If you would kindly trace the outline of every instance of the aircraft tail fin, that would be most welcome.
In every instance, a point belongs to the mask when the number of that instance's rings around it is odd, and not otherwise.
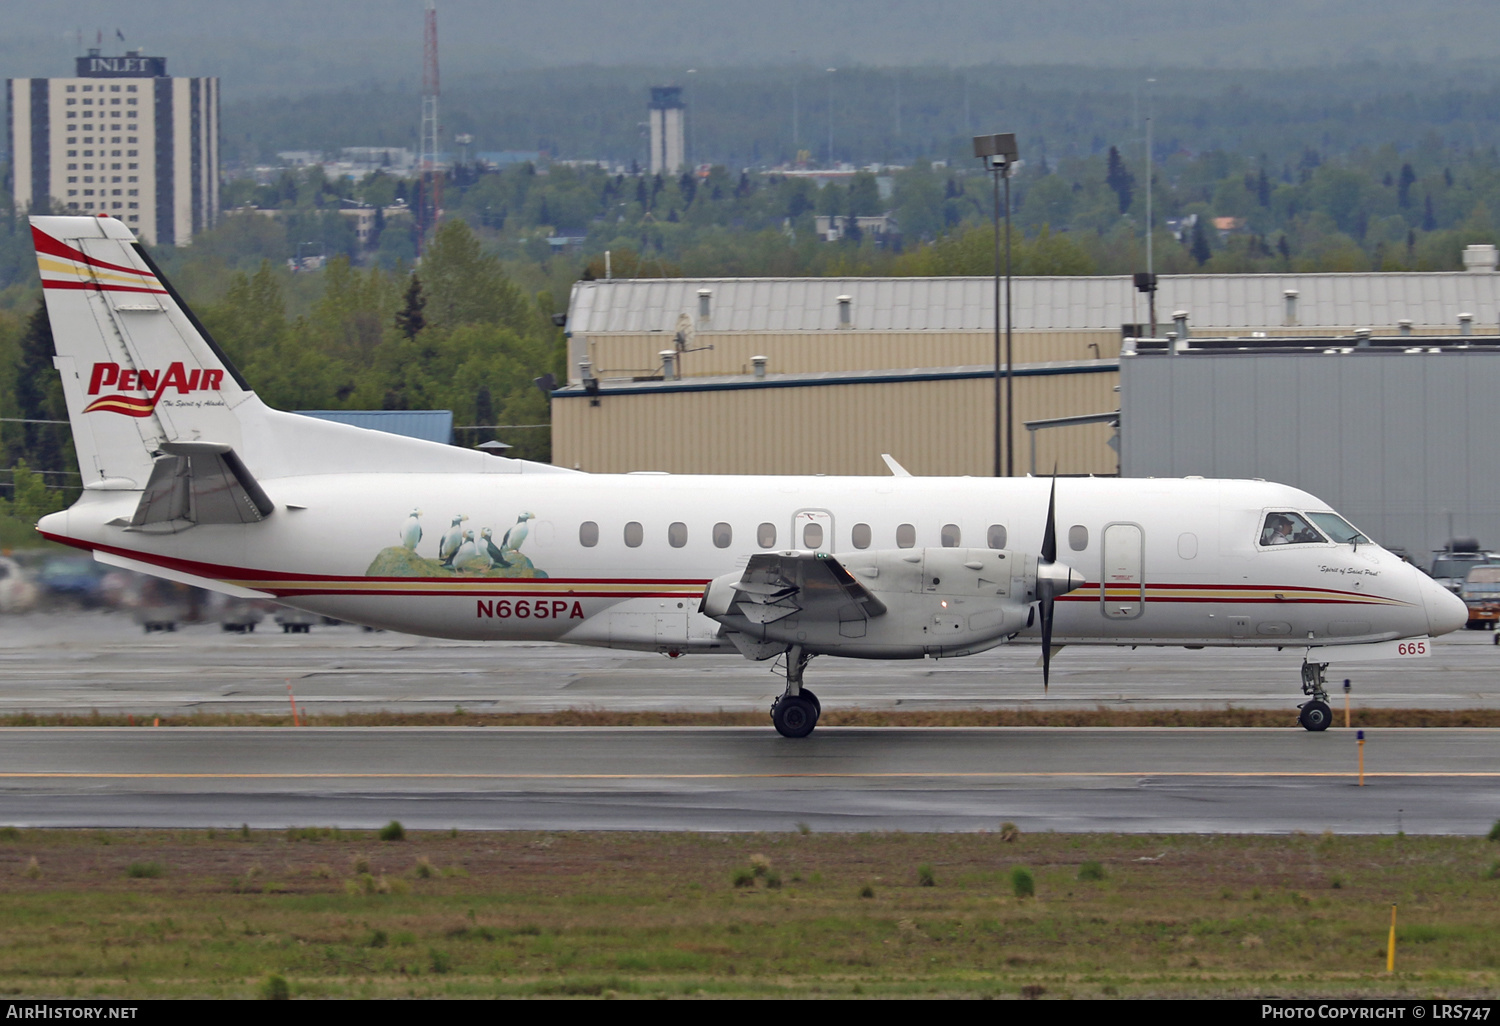
[[[117,219],[100,217],[32,217],[31,226],[55,349],[84,483],[96,487],[143,488],[151,476],[154,456],[167,441],[202,439],[238,444],[240,432],[234,410],[254,396],[250,389],[160,273],[128,227]]]
[[[262,403],[121,221],[108,217],[44,216],[30,219],[55,350],[85,489],[152,491],[152,519],[178,508],[185,462],[170,472],[157,466],[175,443],[203,443],[231,453],[246,477],[265,479],[327,473],[566,472],[556,468],[275,410]],[[194,478],[219,472],[205,450],[198,453]],[[238,503],[241,513],[263,503]]]

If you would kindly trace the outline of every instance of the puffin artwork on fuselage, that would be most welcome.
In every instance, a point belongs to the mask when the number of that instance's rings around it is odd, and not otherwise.
[[[515,526],[507,531],[499,547],[493,543],[494,528],[487,526],[476,532],[461,526],[471,518],[466,514],[454,514],[449,529],[439,541],[435,558],[425,557],[418,551],[423,534],[417,520],[422,510],[414,509],[400,533],[401,544],[385,548],[378,552],[365,572],[365,576],[380,578],[453,578],[547,579],[548,573],[534,566],[529,557],[519,551],[527,536],[526,522],[535,518],[534,514],[527,512],[520,515]]]
[[[1463,601],[1370,539],[1313,494],[1266,481],[913,477],[888,457],[892,478],[592,474],[286,413],[264,404],[178,297],[125,223],[103,217],[31,217],[42,287],[83,485],[78,501],[38,522],[43,538],[89,551],[100,562],[243,598],[267,599],[344,621],[435,637],[564,643],[678,655],[736,652],[785,676],[769,711],[778,733],[803,738],[815,728],[822,706],[802,678],[812,658],[906,659],[967,657],[1010,643],[1039,646],[1043,688],[1063,646],[1259,647],[1301,654],[1301,726],[1319,732],[1332,722],[1325,671],[1333,658],[1419,658],[1469,617]]]

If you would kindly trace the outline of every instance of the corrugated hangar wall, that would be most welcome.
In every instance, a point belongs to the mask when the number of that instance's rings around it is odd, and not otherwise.
[[[888,452],[915,475],[989,476],[993,469],[993,377],[975,372],[964,376],[927,376],[869,381],[740,384],[730,387],[686,381],[602,390],[596,407],[582,391],[553,394],[554,463],[593,472],[666,471],[675,473],[872,475],[888,473],[879,456]],[[1024,420],[1115,410],[1115,364],[1080,371],[1016,377],[1016,470],[1023,475],[1029,469],[1030,451]],[[1038,466],[1050,471],[1055,460],[1062,473],[1116,473],[1116,455],[1107,443],[1115,429],[1105,424],[1092,424],[1042,431],[1037,439]]]
[[[1318,496],[1381,544],[1404,548],[1420,563],[1448,537],[1449,510],[1456,534],[1476,537],[1488,547],[1500,543],[1500,353],[1479,351],[1395,352],[1357,351],[1339,354],[1206,353],[1126,356],[1121,362],[1121,471],[1127,476],[1260,478],[1296,486]]]

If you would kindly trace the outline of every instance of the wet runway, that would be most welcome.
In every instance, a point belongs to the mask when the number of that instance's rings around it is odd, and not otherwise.
[[[173,634],[145,635],[124,613],[0,616],[0,711],[148,713],[283,711],[290,684],[299,704],[319,713],[379,709],[410,711],[542,711],[573,708],[632,710],[765,710],[782,685],[768,663],[754,663],[736,656],[689,656],[673,661],[663,656],[542,644],[454,642],[364,631],[353,626],[314,627],[311,634],[284,635],[268,619],[255,634],[230,635],[212,624],[188,626]],[[1051,691],[1043,693],[1035,646],[1017,646],[954,660],[876,661],[818,658],[810,664],[806,679],[826,707],[905,708],[981,707],[1262,708],[1294,710],[1299,701],[1301,651],[1064,648],[1054,660]],[[1371,707],[1500,708],[1500,652],[1487,632],[1459,632],[1436,641],[1433,658],[1403,663],[1336,663],[1328,673],[1338,707],[1344,677],[1352,679],[1354,702]]]
[[[991,830],[1007,819],[1030,831],[1484,833],[1500,812],[1500,730],[1382,730],[1369,732],[1366,787],[1357,787],[1353,732],[1299,730],[821,729],[802,742],[782,739],[766,728],[546,729],[0,729],[0,825],[281,828],[301,824],[369,829],[396,817],[412,829],[812,830]],[[290,684],[300,706],[316,711],[537,711],[573,708],[764,710],[781,685],[768,666],[729,656],[681,658],[544,645],[449,642],[333,626],[287,636],[268,621],[255,634],[233,635],[206,624],[148,637],[123,614],[69,614],[0,618],[0,711],[175,713],[284,710]],[[1055,659],[1052,689],[1043,695],[1035,648],[1017,647],[952,661],[872,662],[818,658],[806,678],[828,708],[1225,707],[1295,709],[1301,652],[1067,648]],[[1486,634],[1462,632],[1437,641],[1433,658],[1411,664],[1351,663],[1329,671],[1338,707],[1342,677],[1353,679],[1355,706],[1467,708],[1500,706],[1500,651]]]
[[[992,830],[1008,819],[1027,831],[1440,833],[1483,834],[1500,813],[1500,731],[1393,729],[1367,732],[1365,787],[1357,784],[1353,731],[1136,729],[822,729],[803,741],[788,741],[763,728],[34,729],[0,729],[0,823],[24,826],[284,827],[302,824],[370,829],[395,817],[412,829],[613,829],[739,831]]]

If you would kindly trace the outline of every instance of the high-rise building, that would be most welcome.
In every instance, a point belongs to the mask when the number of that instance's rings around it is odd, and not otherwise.
[[[684,123],[684,105],[681,99],[681,87],[652,87],[649,114],[650,140],[650,170],[652,174],[660,173],[677,174],[683,170],[685,162]]]
[[[166,58],[145,56],[138,50],[110,58],[91,48],[86,56],[77,58],[74,77],[7,80],[10,188],[17,212],[107,213],[128,224],[146,243],[186,245],[194,234],[212,225],[219,213],[219,78],[170,78],[166,72]]]

